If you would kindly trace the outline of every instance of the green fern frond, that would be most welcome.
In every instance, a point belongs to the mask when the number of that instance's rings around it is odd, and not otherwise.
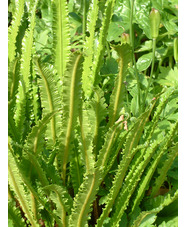
[[[11,24],[11,25],[8,30],[8,57],[11,63],[13,61],[16,55],[16,39],[19,29],[19,28],[21,24],[21,19],[23,15],[24,11],[24,9],[25,1],[23,0],[18,0],[20,1],[16,1],[15,6],[13,17]]]
[[[109,26],[113,12],[114,7],[115,3],[115,0],[107,0],[105,4],[105,11],[104,11],[102,24],[100,30],[98,42],[98,46],[96,48],[95,53],[96,53],[93,61],[92,70],[93,73],[91,82],[86,86],[92,88],[92,84],[96,85],[100,68],[101,66],[104,53],[106,43],[106,39],[108,31]]]
[[[130,199],[137,185],[141,178],[141,176],[145,168],[149,162],[149,161],[159,145],[160,141],[155,141],[154,143],[150,144],[150,145],[144,153],[142,150],[142,153],[139,158],[136,159],[133,165],[129,171],[128,175],[127,175],[121,190],[115,203],[115,210],[111,219],[111,222],[113,226],[119,226],[119,223],[124,211],[129,203],[129,199]]]
[[[149,183],[158,164],[161,158],[166,151],[168,146],[171,141],[173,137],[176,132],[178,126],[178,122],[174,124],[174,125],[167,136],[165,138],[163,145],[162,145],[157,153],[153,158],[153,160],[150,165],[146,173],[142,179],[141,179],[139,187],[137,190],[137,194],[133,202],[132,210],[132,212],[135,208],[141,201],[145,192],[148,188]]]
[[[53,0],[53,18],[54,16],[53,23],[54,45],[54,49],[55,63],[56,68],[61,81],[63,81],[63,77],[64,73],[66,70],[67,62],[69,61],[70,53],[70,37],[69,24],[69,20],[67,2],[64,0]]]
[[[85,174],[83,181],[77,194],[74,200],[72,211],[72,213],[69,219],[69,222],[70,226],[77,226],[84,227],[89,217],[88,216],[88,212],[89,214],[92,209],[91,210],[91,205],[95,199],[96,198],[96,194],[102,181],[104,177],[104,170],[108,160],[110,154],[112,150],[111,149],[113,145],[116,140],[121,129],[120,125],[116,124],[109,130],[106,137],[105,142],[101,150],[97,160],[96,165],[95,173],[93,174]]]
[[[36,8],[38,1],[39,0],[34,0],[36,1],[31,2],[30,6],[29,15],[28,19],[30,23],[25,33],[22,43],[22,47],[21,64],[21,69],[20,71],[23,78],[24,83],[25,87],[25,92],[28,92],[30,84],[29,80],[30,76],[30,67],[32,51],[33,40],[33,36],[35,24],[35,16]]]
[[[28,197],[25,192],[24,187],[22,184],[22,179],[20,175],[19,170],[17,167],[16,163],[13,156],[11,152],[9,151],[8,157],[9,163],[8,162],[9,180],[10,186],[16,194],[16,196],[26,216],[32,225],[32,226],[36,227],[39,226],[33,218],[33,216],[31,210],[31,205],[28,204],[31,204],[31,200],[29,203],[28,198]]]
[[[63,90],[62,103],[63,107],[62,126],[63,130],[60,136],[61,140],[60,141],[60,150],[58,154],[58,157],[61,162],[62,174],[62,178],[65,183],[66,173],[66,167],[68,160],[69,153],[70,147],[70,143],[72,138],[73,130],[76,124],[80,106],[81,106],[81,85],[82,69],[82,65],[83,59],[82,55],[75,53],[76,54],[72,54],[66,71],[64,75],[63,84]]]
[[[159,120],[160,115],[165,107],[166,104],[171,97],[175,94],[176,94],[177,90],[173,88],[168,88],[164,93],[157,96],[156,99],[158,99],[159,103],[154,113],[154,115],[152,121],[152,127],[149,128],[149,131],[148,131],[146,140],[149,141],[151,138],[153,134]]]
[[[132,129],[132,128],[127,131],[126,130],[120,134],[118,139],[115,144],[115,147],[114,147],[112,152],[109,158],[107,167],[106,168],[104,172],[105,174],[106,175],[109,171],[113,165],[119,153],[122,148],[122,147],[126,140],[126,138],[128,134]]]
[[[20,134],[17,129],[15,119],[14,119],[16,108],[16,101],[17,97],[16,96],[18,92],[19,80],[19,73],[20,67],[19,60],[20,59],[16,58],[11,62],[9,62],[8,73],[8,101],[9,99],[8,106],[8,110],[9,114],[8,117],[9,125],[8,123],[9,129],[9,135],[11,134],[12,137],[15,141],[20,142],[20,138],[19,134]]]
[[[101,182],[100,177],[103,173],[99,171],[95,174],[89,174],[84,176],[84,178],[83,182],[80,187],[79,190],[74,199],[73,205],[72,212],[69,218],[69,226],[74,227],[81,227],[88,226],[87,224],[87,220],[90,219],[90,216],[88,215],[91,211],[92,210],[91,205],[93,201],[96,197],[96,194],[99,186]]]
[[[11,200],[9,201],[8,202],[8,219],[12,220],[14,225],[14,227],[24,227],[25,225],[25,224],[22,217],[21,218],[21,213],[18,207],[16,207],[16,205],[15,201]]]
[[[35,171],[37,172],[38,176],[39,179],[43,187],[44,186],[45,186],[49,184],[48,179],[47,179],[45,171],[43,170],[36,156],[30,152],[26,152],[28,153],[23,156],[27,156],[25,160],[25,157],[23,161],[22,162],[22,163],[26,161],[27,157],[28,159],[32,164],[32,167],[33,165]]]
[[[95,93],[92,99],[89,103],[89,107],[87,107],[89,111],[88,112],[90,124],[92,125],[93,138],[94,152],[94,153],[97,157],[98,150],[100,146],[101,141],[99,139],[101,134],[100,127],[100,123],[104,120],[106,119],[108,113],[107,109],[107,105],[105,100],[103,91],[98,87],[95,88]]]
[[[62,108],[61,99],[60,101],[60,96],[57,85],[57,79],[52,68],[41,63],[42,62],[38,59],[36,60],[37,70],[42,79],[38,79],[38,82],[40,90],[41,105],[43,109],[43,116],[44,116],[49,113]],[[48,145],[50,145],[55,144],[56,140],[56,139],[59,135],[60,130],[61,126],[61,118],[60,113],[58,113],[51,119],[51,123],[49,127],[47,127],[46,137],[48,140]]]
[[[25,150],[27,150],[29,152],[33,152],[33,154],[37,155],[43,151],[44,139],[44,135],[46,128],[47,123],[49,123],[49,122],[52,118],[58,111],[56,110],[51,113],[47,114],[43,119],[39,121],[38,125],[34,126],[32,129],[31,133],[28,135],[27,140],[25,144]]]
[[[155,104],[155,101],[153,104],[146,112],[141,115],[135,123],[132,129],[129,133],[126,139],[125,149],[122,152],[122,159],[119,166],[118,170],[113,183],[113,186],[108,197],[108,200],[102,214],[98,220],[97,225],[98,226],[102,226],[104,220],[108,215],[113,204],[117,196],[122,185],[122,183],[129,165],[131,161],[135,154],[136,153],[131,151],[137,146],[137,145],[141,136],[141,134],[147,121],[150,114]]]
[[[9,111],[8,118],[8,135],[11,136],[13,140],[18,142],[18,143],[20,142],[20,138],[19,131],[16,125],[14,118],[14,112],[13,112],[11,107],[11,103],[8,103],[8,113]]]
[[[87,174],[92,172],[94,170],[95,162],[95,158],[93,154],[93,141],[92,126],[89,121],[88,111],[87,110],[83,108],[82,112],[81,110],[80,113],[79,118],[81,134],[82,148],[83,148],[82,151],[84,155],[83,155],[84,157]]]
[[[19,170],[20,175],[22,179],[22,183],[27,186],[30,191],[31,192],[29,196],[27,194],[27,201],[30,197],[31,199],[32,200],[28,203],[30,208],[32,206],[33,213],[33,215],[35,211],[36,213],[38,208],[45,208],[50,216],[56,220],[56,221],[60,221],[57,219],[59,219],[53,212],[51,209],[50,205],[48,204],[48,200],[46,197],[46,192],[48,197],[49,193],[50,192],[45,189],[45,192],[41,186],[42,185],[48,185],[47,179],[41,179],[44,176],[46,178],[45,176],[45,172],[44,174],[40,172],[38,175],[42,184],[39,183],[34,180],[34,184],[36,185],[33,185],[33,183],[28,175],[28,166],[27,166],[30,162],[29,156],[25,156],[27,155],[25,153],[21,163],[16,163],[17,167]],[[37,166],[37,170],[35,171],[42,170],[43,173],[43,170],[40,165],[38,169],[38,160],[37,163],[35,166]],[[32,162],[34,159],[31,160],[31,161]],[[33,204],[33,200],[34,202],[35,204]],[[34,208],[33,205],[35,206]]]
[[[157,193],[162,184],[166,177],[166,175],[172,164],[176,157],[177,157],[178,153],[178,143],[172,148],[171,149],[170,153],[167,154],[167,157],[165,162],[164,163],[164,164],[161,169],[158,169],[159,176],[157,177],[153,186],[152,187],[151,197],[154,197]]]
[[[92,25],[90,26],[88,22],[88,28],[94,33],[90,33],[90,37],[86,39],[85,46],[85,55],[87,52],[86,62],[86,66],[84,63],[83,82],[83,88],[85,95],[86,99],[87,98],[93,95],[92,89],[97,83],[98,76],[99,72],[102,62],[102,60],[104,53],[106,43],[106,39],[110,21],[112,16],[114,6],[115,2],[114,0],[108,0],[110,1],[106,1],[105,10],[102,23],[100,30],[98,42],[98,45],[95,49],[95,44],[93,39],[95,36],[94,29],[96,21],[95,18],[93,22],[91,17],[91,21]],[[89,11],[88,20],[89,22],[90,18],[89,20],[90,15],[98,14],[97,10],[97,2],[95,1],[96,2],[91,2],[93,3],[95,7],[91,10]],[[90,61],[92,61],[91,64],[90,63],[89,65]],[[94,48],[93,50],[93,46],[94,44]]]
[[[33,107],[34,121],[36,125],[41,117],[41,109],[40,109],[41,107],[40,102],[39,89],[37,85],[37,78],[38,80],[35,70],[33,69],[34,67],[33,62],[32,60],[32,72],[31,72],[33,80],[32,83],[32,101]]]
[[[94,78],[91,78],[92,74],[92,63],[94,56],[96,52],[94,51],[95,39],[95,30],[98,13],[99,10],[98,3],[100,1],[96,0],[92,0],[90,4],[88,13],[87,18],[87,29],[85,29],[89,32],[90,36],[86,36],[86,38],[83,49],[84,49],[85,55],[86,53],[85,58],[83,66],[82,85],[85,95],[85,97],[89,97],[90,93],[91,93],[90,82]]]
[[[79,149],[80,146],[78,142],[78,139],[75,139],[74,142],[74,147],[72,151],[72,156],[70,158],[70,173],[73,187],[74,191],[75,196],[76,195],[80,186],[83,181],[83,176],[84,172],[85,172],[83,163],[82,158],[83,160],[82,155],[80,147]]]
[[[116,80],[115,84],[114,89],[110,98],[109,113],[109,124],[111,127],[114,123],[119,117],[120,112],[121,110],[124,106],[125,85],[124,82],[126,81],[126,77],[128,65],[129,61],[130,63],[131,55],[131,49],[129,45],[127,44],[121,44],[123,45],[115,46],[114,48],[117,52],[119,56],[119,73]]]
[[[119,135],[120,134],[122,129],[120,124],[122,123],[120,122],[111,127],[107,133],[105,137],[105,141],[103,145],[101,150],[99,152],[96,164],[96,167],[99,169],[106,169],[108,162],[110,156],[112,151],[113,146],[117,140]]]
[[[15,102],[16,95],[18,87],[19,81],[19,60],[20,59],[16,58],[11,62],[9,62],[8,75],[8,94],[9,94],[8,98],[9,102],[11,100]]]
[[[43,188],[47,190],[47,191],[49,190],[51,192],[49,197],[50,197],[52,201],[56,204],[56,215],[60,217],[61,218],[62,226],[67,226],[68,221],[66,217],[66,213],[70,214],[73,200],[72,199],[64,186],[61,186],[53,184],[45,187]]]
[[[17,95],[16,102],[16,107],[14,116],[16,127],[19,128],[20,132],[20,138],[22,138],[25,130],[24,128],[26,120],[26,114],[27,96],[25,93],[24,85],[20,80],[19,83]]]

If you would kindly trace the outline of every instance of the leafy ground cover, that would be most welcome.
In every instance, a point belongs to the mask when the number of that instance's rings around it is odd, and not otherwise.
[[[63,0],[10,0],[8,18],[9,45],[8,105],[9,153],[9,199],[8,203],[9,211],[8,226],[56,226],[71,227],[98,226],[123,227],[178,226],[178,71],[178,0],[161,1],[149,0],[71,0],[67,1]]]

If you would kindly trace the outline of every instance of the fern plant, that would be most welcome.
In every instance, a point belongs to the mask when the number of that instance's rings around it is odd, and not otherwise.
[[[9,174],[9,219],[13,226],[61,226],[65,227],[104,226],[139,226],[143,223],[148,223],[144,226],[152,226],[158,214],[165,207],[177,200],[177,187],[171,186],[166,195],[158,195],[159,191],[166,180],[167,174],[177,156],[177,121],[171,120],[169,132],[161,131],[160,125],[166,104],[177,98],[177,91],[175,87],[162,88],[148,104],[145,110],[138,116],[132,117],[127,113],[125,105],[128,93],[125,83],[131,69],[132,47],[127,43],[111,45],[112,50],[117,57],[118,72],[114,79],[113,88],[107,97],[101,75],[101,69],[104,63],[105,56],[110,50],[108,46],[107,36],[112,19],[115,4],[115,0],[108,0],[105,5],[96,0],[91,1],[82,25],[85,34],[79,38],[80,45],[76,45],[74,52],[70,29],[70,17],[69,10],[70,6],[76,6],[74,1],[56,0],[51,1],[45,0],[40,2],[36,0],[11,1],[15,8],[9,30],[9,76],[8,80],[9,96],[8,104],[9,112],[9,138],[8,142]],[[53,46],[52,45],[50,60],[37,53],[36,48],[37,39],[35,34],[40,18],[36,13],[40,8],[42,13],[46,5],[51,9],[52,34]],[[102,17],[99,32],[96,28],[100,13]],[[166,159],[165,165],[161,165],[163,159]],[[17,47],[21,44],[21,50]]]

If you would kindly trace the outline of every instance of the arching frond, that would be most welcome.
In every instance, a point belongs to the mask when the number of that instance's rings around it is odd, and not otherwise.
[[[41,62],[38,58],[36,61],[37,70],[39,74],[41,77],[41,79],[38,79],[38,82],[40,90],[41,105],[43,109],[43,116],[45,116],[49,113],[62,108],[61,99],[60,101],[60,96],[57,85],[57,77],[54,72],[52,68],[41,63]],[[46,137],[48,140],[48,145],[50,145],[55,144],[56,140],[59,135],[60,130],[61,126],[61,117],[59,111],[51,120],[50,124],[47,128],[47,133]]]
[[[62,132],[60,136],[60,150],[58,154],[58,157],[61,163],[62,173],[62,177],[65,183],[66,173],[66,167],[68,160],[69,153],[70,147],[70,143],[72,138],[73,130],[76,124],[80,106],[81,106],[81,85],[82,69],[82,65],[83,59],[82,55],[75,53],[76,54],[72,54],[68,65],[66,71],[64,75],[63,86],[62,103],[63,107],[62,126]]]

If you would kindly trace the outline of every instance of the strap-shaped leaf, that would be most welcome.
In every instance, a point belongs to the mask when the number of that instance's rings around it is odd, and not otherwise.
[[[106,104],[103,91],[98,87],[95,88],[95,93],[92,100],[87,103],[89,103],[88,112],[89,119],[90,123],[92,126],[93,140],[94,149],[94,153],[97,157],[98,150],[100,146],[101,143],[100,138],[101,135],[100,124],[106,117],[108,113],[107,108],[107,104]]]
[[[93,81],[92,81],[95,86],[97,82],[97,79],[102,62],[105,48],[106,43],[106,39],[110,22],[112,17],[114,7],[115,3],[115,0],[107,0],[105,6],[105,12],[104,10],[102,25],[100,29],[99,39],[98,41],[98,45],[96,48],[95,52],[96,54],[94,58],[92,72],[93,70]],[[91,82],[90,85],[92,84]]]
[[[33,80],[32,83],[32,103],[33,107],[34,121],[37,125],[38,122],[40,118],[41,120],[41,107],[40,102],[39,89],[37,83],[37,81],[38,77],[37,79],[36,71],[34,69],[34,65],[32,60],[32,72],[31,72]]]
[[[25,225],[25,224],[22,217],[21,218],[21,213],[18,207],[16,207],[16,204],[14,200],[10,200],[9,202],[8,200],[8,219],[11,219],[12,220],[15,227],[24,227]]]
[[[112,93],[110,98],[109,113],[109,124],[111,127],[118,118],[119,118],[119,114],[121,110],[124,106],[125,85],[124,82],[126,81],[126,77],[128,65],[129,61],[130,63],[131,55],[131,49],[129,45],[127,44],[123,44],[121,45],[115,46],[114,48],[117,52],[119,56],[119,73],[116,79],[114,89]]]
[[[74,191],[75,196],[76,195],[80,186],[83,181],[83,175],[85,171],[84,169],[85,166],[83,160],[82,162],[83,157],[82,159],[83,154],[81,153],[81,149],[78,147],[82,146],[78,143],[78,139],[75,139],[74,142],[74,146],[72,152],[72,154],[70,158],[70,171],[71,179]],[[77,138],[77,135],[76,136]]]
[[[121,131],[121,129],[120,122],[112,126],[107,133],[105,137],[105,141],[103,146],[101,150],[99,152],[98,158],[96,163],[96,167],[98,167],[100,169],[106,169],[108,162],[110,156],[112,151],[113,146],[117,140],[119,135]]]
[[[178,153],[178,143],[172,148],[171,149],[170,153],[167,154],[167,159],[165,161],[163,166],[161,167],[163,168],[158,169],[159,176],[156,179],[154,184],[152,188],[151,196],[154,197],[157,193],[159,189],[163,183],[166,177],[166,175],[172,164],[176,157],[177,157]]]
[[[53,184],[45,187],[43,188],[50,191],[51,191],[50,196],[49,196],[56,205],[56,215],[60,217],[61,219],[62,225],[63,227],[68,226],[68,221],[66,217],[66,213],[70,214],[70,212],[72,205],[73,200],[72,199],[67,191],[67,189],[63,186],[61,186]]]
[[[17,92],[19,81],[19,64],[18,60],[20,59],[16,58],[13,60],[15,61],[9,62],[8,75],[8,91],[9,95],[8,99],[9,101],[11,100],[15,102],[15,97]]]
[[[9,101],[8,106],[8,135],[12,137],[11,138],[15,141],[20,142],[20,136],[18,132],[14,118],[14,114],[11,107],[11,103]]]
[[[29,25],[25,33],[22,43],[22,47],[21,64],[21,73],[25,87],[25,92],[28,92],[29,88],[30,84],[29,86],[30,68],[31,56],[32,52],[33,38],[35,23],[35,16],[36,8],[38,1],[39,0],[35,0],[31,2],[29,8],[29,18],[28,16]]]
[[[86,36],[86,38],[83,49],[84,49],[85,55],[85,60],[83,66],[82,84],[84,92],[85,92],[85,97],[89,96],[91,91],[90,82],[91,81],[92,81],[91,75],[92,77],[92,63],[94,56],[96,53],[94,49],[95,41],[95,31],[96,23],[98,15],[98,8],[99,10],[98,3],[100,1],[96,0],[92,0],[90,4],[88,13],[87,18],[87,29],[85,29],[89,32],[90,36]]]
[[[16,102],[16,108],[14,116],[16,126],[19,130],[19,134],[21,142],[22,140],[23,142],[25,138],[25,134],[29,133],[30,129],[30,105],[29,95],[31,95],[30,93],[28,94],[25,93],[24,82],[23,84],[20,80],[18,90]]]
[[[82,145],[82,151],[84,155],[84,158],[86,167],[86,171],[87,173],[91,173],[93,170],[94,172],[95,158],[93,154],[93,140],[92,127],[90,123],[88,114],[88,110],[84,109],[81,111],[80,112],[79,120],[80,122],[81,137]]]
[[[119,226],[119,223],[122,216],[129,203],[129,201],[137,185],[141,178],[141,176],[150,159],[156,150],[158,146],[161,141],[155,141],[154,143],[150,144],[150,145],[144,153],[142,150],[142,153],[140,157],[136,159],[134,163],[129,171],[128,175],[127,175],[123,185],[119,194],[115,202],[115,210],[111,219],[111,225],[115,226]]]
[[[158,99],[159,103],[155,111],[152,121],[152,127],[150,127],[148,132],[147,135],[146,141],[149,141],[151,138],[153,134],[159,120],[160,115],[165,107],[165,106],[169,99],[171,99],[172,96],[177,93],[177,90],[176,89],[171,87],[172,88],[168,88],[163,94],[158,95],[156,99]]]
[[[132,210],[132,212],[135,208],[141,201],[145,192],[148,188],[147,188],[155,170],[161,158],[166,151],[168,146],[177,130],[178,125],[178,121],[177,123],[175,123],[171,130],[164,140],[165,142],[161,148],[160,149],[158,153],[154,156],[150,166],[149,167],[145,175],[140,182],[139,188],[138,188],[136,197],[135,198],[133,202]]]
[[[152,106],[150,106],[146,112],[141,115],[135,123],[132,129],[129,133],[126,139],[125,149],[122,152],[122,159],[118,168],[118,170],[114,180],[113,185],[107,198],[108,198],[107,202],[102,214],[98,220],[97,225],[98,226],[102,226],[103,222],[108,215],[113,204],[118,194],[123,182],[123,180],[126,174],[126,172],[131,161],[135,154],[136,153],[131,151],[136,147],[138,143],[145,125],[152,110],[155,104],[155,101]]]
[[[42,79],[38,79],[38,82],[40,90],[41,105],[43,109],[43,116],[44,116],[49,113],[62,108],[59,91],[58,92],[57,81],[57,77],[54,72],[52,68],[48,66],[41,63],[40,59],[36,59],[36,62],[37,70]],[[52,117],[50,125],[47,128],[46,137],[48,140],[48,145],[50,145],[55,144],[56,140],[59,135],[61,124],[61,120],[60,113],[59,113]]]
[[[17,167],[16,163],[13,156],[11,152],[9,151],[8,157],[9,163],[8,163],[9,181],[10,187],[13,189],[16,194],[16,196],[26,216],[30,222],[34,227],[39,226],[33,218],[33,216],[30,207],[31,202],[29,203],[28,204],[28,199],[25,192],[24,188],[22,184],[22,179],[20,175],[19,170]]]
[[[48,179],[47,179],[45,171],[44,171],[39,162],[36,156],[30,152],[26,152],[28,153],[23,155],[26,156],[26,159],[22,159],[24,160],[22,162],[24,167],[24,163],[26,160],[27,159],[30,159],[28,160],[32,163],[32,167],[33,166],[35,171],[37,172],[38,176],[39,179],[42,185],[45,186],[49,184]]]
[[[47,124],[58,111],[56,110],[51,113],[47,114],[43,119],[39,121],[38,125],[37,125],[33,127],[31,132],[28,136],[27,140],[25,144],[25,148],[28,152],[32,152],[37,155],[43,151],[44,139],[44,135],[46,128],[46,126]]]
[[[53,22],[54,45],[54,49],[55,63],[56,68],[61,81],[63,81],[63,75],[66,69],[66,66],[69,59],[70,47],[70,40],[69,23],[68,12],[67,1],[65,0],[53,0],[53,13],[54,17]]]
[[[83,181],[77,194],[74,200],[72,211],[72,213],[69,219],[69,225],[73,227],[77,226],[84,227],[89,217],[88,216],[91,210],[91,205],[95,199],[96,198],[96,194],[102,181],[103,181],[104,175],[104,170],[108,160],[108,158],[112,150],[111,149],[117,138],[119,133],[121,130],[120,126],[116,123],[107,133],[107,134],[104,145],[103,146],[98,157],[98,161],[96,162],[96,166],[95,173],[91,174],[85,174]]]
[[[13,61],[16,55],[16,39],[19,29],[20,24],[21,26],[21,19],[23,15],[24,11],[24,0],[20,0],[15,2],[15,7],[16,5],[14,12],[12,20],[11,25],[8,30],[8,57],[11,63],[12,60]]]
[[[114,3],[115,5],[115,0],[109,0],[107,1],[106,1],[104,13],[99,35],[98,44],[96,48],[94,44],[94,46],[93,55],[94,53],[93,62],[90,66],[89,64],[85,66],[84,67],[83,87],[85,93],[85,97],[89,97],[93,95],[93,91],[92,89],[97,83],[98,76],[99,72],[101,66],[105,48],[106,43],[106,39],[108,31],[109,25],[113,13]],[[91,59],[92,53],[91,53],[93,41],[92,42],[93,36],[93,34],[91,34],[90,39],[87,39],[87,44],[91,54],[89,57],[89,50],[87,56],[86,57]],[[89,12],[91,14],[97,14],[97,8],[95,5],[95,11]],[[91,29],[92,30],[94,26],[95,21],[94,20]],[[91,24],[92,22],[92,17],[91,19]],[[86,60],[88,64],[88,59]]]
[[[87,221],[89,218],[88,214],[91,212],[92,208],[91,209],[91,204],[93,201],[95,199],[98,188],[101,182],[100,177],[103,173],[102,173],[99,171],[98,170],[96,174],[89,174],[84,176],[84,180],[80,187],[78,192],[75,197],[74,200],[72,211],[72,213],[69,218],[69,226],[74,227],[82,227],[87,226]]]
[[[70,144],[72,136],[73,130],[76,124],[80,106],[81,106],[81,87],[82,67],[83,57],[79,54],[75,53],[73,54],[72,54],[66,71],[64,75],[63,83],[62,100],[63,111],[62,122],[62,130],[63,130],[60,137],[61,141],[60,146],[60,150],[58,154],[58,157],[61,162],[62,172],[62,177],[65,183],[66,173],[66,167],[68,160],[69,152],[70,148]]]

